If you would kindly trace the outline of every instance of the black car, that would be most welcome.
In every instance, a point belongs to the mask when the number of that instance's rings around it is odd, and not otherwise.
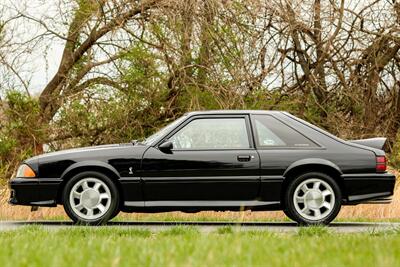
[[[252,210],[256,211],[283,210],[288,217],[301,224],[327,224],[336,217],[342,205],[352,205],[366,202],[373,203],[389,202],[394,189],[395,176],[386,172],[386,158],[383,149],[385,138],[345,141],[286,112],[272,111],[205,111],[188,113],[143,141],[124,144],[107,145],[54,152],[30,158],[19,167],[16,177],[10,180],[11,194],[10,203],[18,205],[45,206],[63,205],[68,216],[75,222],[89,224],[102,224],[116,216],[120,212],[159,212],[172,211],[195,212],[205,210]]]

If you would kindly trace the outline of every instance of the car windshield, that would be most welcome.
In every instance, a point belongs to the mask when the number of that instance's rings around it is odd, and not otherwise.
[[[167,125],[160,130],[148,137],[142,142],[140,142],[146,145],[151,145],[152,143],[160,138],[165,135],[178,125],[185,120],[187,116],[185,115]]]

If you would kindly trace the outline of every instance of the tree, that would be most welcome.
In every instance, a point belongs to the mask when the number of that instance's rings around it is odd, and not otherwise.
[[[187,110],[229,108],[285,109],[318,124],[343,137],[361,137],[375,135],[388,135],[394,142],[400,121],[399,81],[399,3],[383,0],[353,2],[349,5],[345,1],[295,0],[252,1],[238,0],[228,1],[206,0],[162,0],[74,1],[59,1],[58,16],[36,17],[23,10],[15,9],[14,21],[29,21],[43,30],[26,43],[32,44],[41,38],[46,45],[54,38],[64,41],[62,58],[58,69],[39,96],[42,118],[45,123],[56,123],[61,115],[65,118],[75,103],[89,103],[97,109],[88,109],[89,112],[106,115],[100,111],[100,101],[115,100],[133,107],[126,110],[130,115],[125,118],[124,124],[134,123],[141,131],[129,133],[129,137],[136,134],[144,135]],[[75,130],[82,135],[102,135],[107,126],[103,125],[89,132]],[[92,137],[99,142],[112,139]]]
[[[65,97],[71,94],[84,89],[93,84],[101,84],[118,88],[121,86],[106,75],[87,78],[88,74],[97,67],[111,63],[123,55],[124,47],[119,47],[119,42],[113,38],[118,35],[119,31],[129,22],[137,20],[144,19],[151,8],[155,8],[158,1],[154,0],[134,1],[94,1],[90,0],[86,1],[83,0],[78,2],[78,6],[74,9],[72,19],[69,25],[68,32],[65,38],[65,45],[58,71],[46,86],[40,96],[40,105],[43,113],[43,117],[46,121],[50,121],[61,106]],[[106,58],[102,60],[96,60],[93,51],[98,49],[106,54]],[[113,54],[110,49],[104,47],[108,45],[116,50]]]

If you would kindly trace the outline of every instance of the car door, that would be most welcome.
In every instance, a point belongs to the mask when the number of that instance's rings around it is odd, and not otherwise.
[[[163,151],[157,146],[149,148],[144,155],[142,162],[142,177],[146,206],[150,206],[153,201],[169,201],[170,205],[185,205],[184,201],[200,201],[198,206],[209,205],[219,205],[214,201],[223,201],[221,205],[231,201],[252,200],[256,199],[259,191],[260,182],[259,171],[259,157],[254,147],[248,115],[206,115],[189,117],[185,122],[166,137],[163,142],[168,141],[172,142],[173,148],[169,151]]]

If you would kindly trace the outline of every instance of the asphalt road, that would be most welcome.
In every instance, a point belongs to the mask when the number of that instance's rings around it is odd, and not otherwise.
[[[137,228],[146,229],[153,231],[159,231],[166,230],[173,227],[180,226],[197,226],[201,232],[211,232],[216,230],[221,227],[227,226],[231,226],[236,230],[240,231],[253,230],[262,230],[278,232],[296,232],[300,229],[295,223],[285,222],[245,222],[241,223],[233,222],[167,222],[149,221],[145,222],[142,221],[138,222],[111,222],[104,226],[99,226],[102,227]],[[400,229],[400,223],[370,223],[340,222],[338,223],[333,223],[328,226],[330,231],[343,233],[366,232],[386,231],[396,229]],[[39,225],[50,230],[54,230],[66,228],[77,227],[68,221],[2,221],[0,224],[0,231],[14,230],[31,225]]]

